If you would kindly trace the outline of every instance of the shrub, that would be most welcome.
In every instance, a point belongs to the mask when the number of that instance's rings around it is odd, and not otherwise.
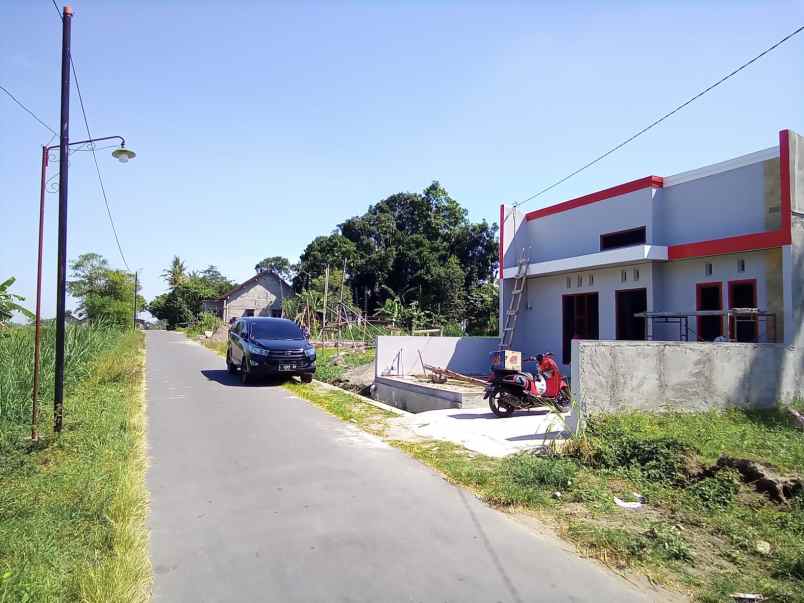
[[[547,487],[555,489],[565,489],[570,486],[577,473],[578,467],[574,461],[558,458],[537,456],[530,454],[522,454],[509,457],[503,463],[503,473],[507,479],[520,486],[531,487]]]
[[[685,482],[689,472],[690,460],[694,458],[696,450],[672,437],[660,437],[648,438],[641,434],[625,430],[613,423],[604,421],[590,422],[589,429],[592,450],[589,460],[593,466],[611,469],[636,468],[646,479],[677,483]]]
[[[721,469],[711,476],[706,477],[689,486],[688,493],[696,499],[703,507],[711,510],[726,508],[732,504],[738,491],[741,480],[740,474],[735,469]]]
[[[685,561],[692,561],[693,557],[692,551],[688,543],[681,535],[678,529],[674,526],[662,523],[654,523],[646,533],[647,538],[651,539],[653,548],[660,557],[670,560]]]

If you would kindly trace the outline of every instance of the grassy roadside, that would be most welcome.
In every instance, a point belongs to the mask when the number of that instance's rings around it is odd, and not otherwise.
[[[732,601],[731,592],[760,592],[770,601],[804,601],[804,501],[801,496],[781,505],[756,492],[731,469],[710,470],[721,454],[760,461],[785,474],[801,476],[804,465],[804,438],[783,411],[734,411],[719,412],[651,414],[629,413],[591,419],[583,437],[575,441],[561,456],[516,455],[502,459],[488,458],[451,443],[436,441],[388,441],[443,474],[448,479],[471,490],[488,503],[504,510],[536,515],[584,553],[620,571],[635,572],[706,603]],[[388,440],[387,419],[393,416],[349,394],[310,385],[290,384],[287,389],[329,412]],[[635,492],[645,497],[645,505],[637,510],[619,508],[613,500],[636,501]]]
[[[345,374],[349,369],[375,362],[376,350],[370,349],[364,351],[350,350],[341,350],[340,358],[338,361],[338,350],[334,348],[317,348],[317,365],[316,378],[327,383],[339,383],[343,381]]]
[[[107,332],[103,351],[88,362],[83,378],[67,390],[65,430],[59,439],[46,434],[38,444],[31,444],[24,423],[0,422],[3,433],[0,442],[0,602],[73,600],[90,601],[147,601],[150,594],[151,572],[146,524],[148,496],[144,481],[146,468],[144,390],[143,385],[143,336],[140,332]],[[45,412],[42,423],[49,421]]]

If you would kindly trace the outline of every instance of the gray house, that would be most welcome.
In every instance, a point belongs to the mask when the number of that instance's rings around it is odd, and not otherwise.
[[[282,307],[284,300],[295,295],[290,285],[272,270],[263,270],[217,299],[203,300],[202,305],[203,310],[211,313],[228,322],[232,319],[248,316],[282,317]]]
[[[503,326],[518,274],[527,275],[511,348],[530,354],[551,350],[565,367],[570,363],[572,339],[693,341],[776,342],[800,346],[804,341],[804,293],[804,137],[783,129],[777,146],[673,176],[650,176],[527,213],[505,205],[500,208],[501,322]]]

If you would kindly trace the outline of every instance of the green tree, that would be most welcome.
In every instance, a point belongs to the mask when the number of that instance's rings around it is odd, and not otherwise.
[[[360,308],[367,304],[369,311],[377,311],[387,299],[396,297],[407,306],[416,301],[418,312],[442,315],[444,320],[455,322],[466,320],[469,309],[469,293],[494,280],[498,259],[496,235],[498,226],[484,222],[472,223],[465,209],[436,181],[420,193],[397,193],[371,206],[363,215],[353,217],[340,224],[334,234],[314,239],[301,255],[295,287],[300,290],[322,274],[328,263],[331,267],[340,267],[344,258],[348,260],[348,282],[352,290],[357,293]]]
[[[255,271],[259,273],[265,270],[272,270],[285,280],[289,282],[293,277],[293,269],[288,259],[281,256],[271,256],[265,258],[255,265]]]
[[[32,319],[33,314],[28,310],[16,302],[24,301],[25,298],[19,295],[11,293],[9,290],[16,280],[15,277],[10,277],[0,284],[0,326],[5,325],[11,318],[14,312],[19,312]]]
[[[78,313],[92,321],[102,320],[123,326],[131,325],[134,306],[136,302],[138,308],[144,306],[144,300],[137,291],[135,302],[134,276],[126,271],[110,269],[106,259],[96,253],[85,253],[70,263],[71,279],[67,285],[69,293],[79,301]]]
[[[175,255],[170,266],[162,272],[162,276],[171,288],[178,286],[187,276],[187,271],[186,264],[182,261],[178,255]]]

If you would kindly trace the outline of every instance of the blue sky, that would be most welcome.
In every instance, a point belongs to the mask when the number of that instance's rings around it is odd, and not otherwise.
[[[128,265],[140,270],[147,299],[165,289],[159,273],[177,253],[194,269],[214,264],[236,281],[251,276],[255,262],[270,254],[296,258],[310,240],[396,191],[420,191],[436,178],[478,219],[497,220],[499,203],[519,200],[577,168],[804,23],[803,2],[538,3],[534,2],[184,2],[78,0],[74,2],[73,49],[93,136],[123,134],[139,157],[123,166],[103,151],[98,155]],[[526,207],[533,209],[649,174],[668,175],[774,145],[782,127],[804,132],[804,33],[625,148]],[[17,276],[16,290],[33,303],[40,147],[51,135],[0,93],[0,277]],[[0,4],[0,82],[55,128],[59,117],[60,23],[50,0],[7,0]],[[69,258],[94,250],[122,268],[89,153],[75,153],[71,159]],[[48,195],[44,314],[55,313],[56,194]],[[71,139],[86,137],[75,93],[72,104]]]

